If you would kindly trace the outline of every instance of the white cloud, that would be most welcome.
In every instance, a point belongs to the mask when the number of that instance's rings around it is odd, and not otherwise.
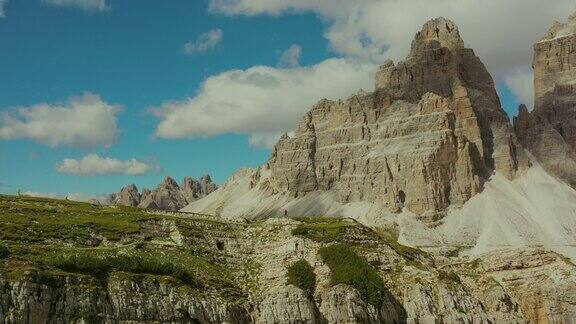
[[[213,29],[199,36],[195,41],[186,43],[184,46],[184,50],[186,54],[201,54],[206,52],[216,47],[222,40],[222,34],[223,34],[221,29]]]
[[[301,54],[302,49],[301,46],[297,45],[298,44],[293,44],[281,54],[279,61],[279,66],[284,67],[290,68],[291,67],[296,67],[300,65],[299,62]]]
[[[117,131],[115,114],[119,111],[118,107],[105,102],[97,95],[86,93],[81,96],[72,98],[65,104],[51,104],[43,103],[34,105],[30,107],[19,107],[12,111],[0,113],[0,138],[5,140],[22,138],[34,140],[52,147],[63,145],[89,148],[99,145],[108,146],[115,142]]]
[[[328,24],[324,34],[333,50],[348,57],[352,57],[378,64],[384,62],[385,58],[403,59],[408,53],[413,36],[427,20],[440,15],[453,20],[459,27],[467,46],[472,47],[485,63],[493,75],[500,81],[511,72],[531,66],[532,45],[539,37],[544,35],[554,20],[563,20],[576,9],[576,5],[573,0],[556,0],[552,1],[532,0],[458,0],[365,0],[359,1],[337,0],[211,0],[209,8],[213,12],[218,12],[230,15],[252,15],[265,14],[278,15],[283,13],[309,11],[319,14]]]
[[[27,196],[43,198],[60,199],[66,199],[73,201],[86,202],[93,199],[98,200],[100,203],[105,204],[107,199],[105,195],[95,195],[80,193],[71,193],[62,195],[60,194],[43,192],[29,191],[24,191],[20,193]]]
[[[4,18],[5,17],[4,6],[6,4],[7,0],[0,0],[0,18]]]
[[[43,0],[44,3],[48,5],[60,7],[72,7],[77,8],[88,11],[96,11],[101,12],[109,10],[111,8],[106,4],[106,0]]]
[[[263,66],[257,66],[244,70],[229,71],[208,78],[202,85],[197,95],[179,102],[166,102],[159,108],[154,109],[156,115],[161,119],[156,131],[156,136],[163,138],[180,138],[203,137],[227,133],[248,134],[252,136],[250,141],[252,145],[261,145],[270,146],[264,138],[274,137],[281,133],[294,129],[302,115],[310,109],[312,105],[322,98],[335,99],[346,97],[362,88],[369,90],[373,89],[373,76],[377,67],[371,64],[363,64],[343,59],[329,59],[313,66],[288,69]]]
[[[530,111],[534,105],[534,92],[533,73],[533,69],[523,69],[515,72],[511,73],[504,78],[507,87],[512,91],[516,98],[519,103],[524,103]]]
[[[145,163],[134,159],[124,160],[124,161],[106,157],[106,158],[101,157],[96,154],[89,154],[79,160],[73,159],[66,159],[56,164],[56,170],[61,173],[80,176],[113,175],[142,175],[154,171],[158,169],[156,165],[152,163]]]

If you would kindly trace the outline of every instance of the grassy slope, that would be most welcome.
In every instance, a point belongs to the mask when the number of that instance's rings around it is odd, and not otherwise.
[[[216,241],[228,237],[241,236],[248,226],[262,226],[258,223],[242,224],[157,214],[130,207],[98,207],[85,203],[39,198],[6,196],[0,195],[0,271],[5,276],[20,276],[26,271],[35,271],[45,277],[56,276],[72,273],[90,277],[101,283],[118,274],[155,276],[159,278],[169,278],[173,282],[203,291],[216,289],[223,296],[236,300],[246,300],[246,291],[257,291],[258,282],[253,290],[248,281],[255,278],[248,259],[239,261],[217,247]],[[298,217],[299,224],[292,229],[292,235],[300,236],[322,244],[325,261],[330,261],[330,268],[339,276],[331,284],[347,283],[357,287],[368,301],[378,304],[381,293],[381,280],[361,256],[352,268],[346,266],[348,257],[329,258],[334,244],[344,244],[353,248],[350,253],[380,253],[382,246],[388,246],[409,264],[419,264],[419,260],[426,257],[425,252],[398,244],[393,231],[375,231],[348,219]],[[297,264],[287,270],[288,282],[302,287],[310,293],[314,291],[315,277],[309,265]],[[177,244],[169,234],[175,228],[182,235],[182,244]],[[361,285],[359,278],[367,278],[366,273],[372,274],[368,285]],[[363,265],[360,273],[348,270],[357,268],[358,264]]]
[[[129,207],[98,207],[85,203],[40,198],[5,196],[0,194],[0,245],[8,250],[0,262],[0,271],[9,276],[17,276],[31,270],[40,272],[47,276],[65,273],[74,273],[88,275],[104,281],[113,273],[144,274],[170,277],[192,288],[227,290],[226,296],[236,297],[243,294],[236,285],[223,251],[219,251],[207,237],[229,231],[231,225],[209,220],[174,217],[149,213],[143,210]],[[157,242],[172,242],[169,231],[161,226],[167,221],[174,225],[184,237],[185,244],[161,244]]]

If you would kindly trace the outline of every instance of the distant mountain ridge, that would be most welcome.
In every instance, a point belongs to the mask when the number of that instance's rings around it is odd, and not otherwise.
[[[172,178],[168,176],[153,191],[145,188],[140,192],[134,183],[122,188],[118,193],[110,194],[107,199],[107,203],[111,205],[133,206],[148,209],[172,211],[177,211],[188,204],[209,194],[217,189],[217,185],[212,182],[210,175],[205,175],[197,180],[190,177],[185,177],[180,185]]]

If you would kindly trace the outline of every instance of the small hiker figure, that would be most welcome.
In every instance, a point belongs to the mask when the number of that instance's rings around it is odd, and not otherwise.
[[[22,196],[21,191],[19,188],[17,191],[17,196]]]
[[[284,210],[284,217],[288,217],[288,213],[287,210]]]

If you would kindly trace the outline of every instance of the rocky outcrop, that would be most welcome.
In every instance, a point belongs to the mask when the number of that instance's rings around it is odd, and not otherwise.
[[[47,281],[30,271],[17,280],[0,278],[0,323],[112,323],[125,322],[140,323],[147,322],[180,323],[248,323],[250,318],[247,310],[231,303],[218,296],[203,295],[197,292],[187,291],[176,285],[143,276],[116,275],[111,277],[105,285],[90,277],[63,276]]]
[[[514,250],[488,254],[481,260],[486,274],[491,276],[501,283],[504,289],[510,291],[512,297],[516,300],[525,319],[532,323],[572,323],[576,316],[576,275],[573,271],[575,265],[567,259],[550,252],[532,249],[526,250]]]
[[[267,293],[260,304],[259,315],[256,323],[266,324],[283,323],[319,323],[317,316],[317,312],[315,304],[304,291],[294,286],[289,285],[279,287]]]
[[[177,211],[192,202],[209,194],[217,189],[217,185],[212,182],[210,175],[204,175],[198,180],[188,177],[184,178],[181,187],[173,178],[168,177],[152,191],[146,188],[139,194],[137,187],[133,184],[123,188],[119,193],[109,195],[108,200],[108,204],[115,205],[131,206],[149,209],[172,211]]]
[[[520,106],[518,115],[514,121],[514,127],[521,144],[528,149],[545,169],[575,187],[576,183],[576,53],[574,49],[576,45],[576,14],[572,14],[566,23],[555,22],[546,35],[534,45],[534,54],[533,65],[534,71],[535,105],[533,111],[529,113],[525,105]]]
[[[376,74],[376,90],[372,93],[359,92],[347,100],[332,101],[322,100],[303,117],[293,137],[282,136],[276,146],[268,163],[271,173],[269,184],[272,193],[283,193],[298,198],[315,191],[332,191],[340,203],[363,201],[382,203],[395,213],[404,208],[433,220],[441,216],[449,205],[459,206],[482,190],[484,182],[493,171],[512,178],[519,169],[527,166],[527,158],[517,144],[506,114],[502,109],[490,75],[471,49],[465,49],[457,27],[447,19],[439,18],[427,23],[415,37],[410,54],[405,61],[395,64],[388,60]]]

